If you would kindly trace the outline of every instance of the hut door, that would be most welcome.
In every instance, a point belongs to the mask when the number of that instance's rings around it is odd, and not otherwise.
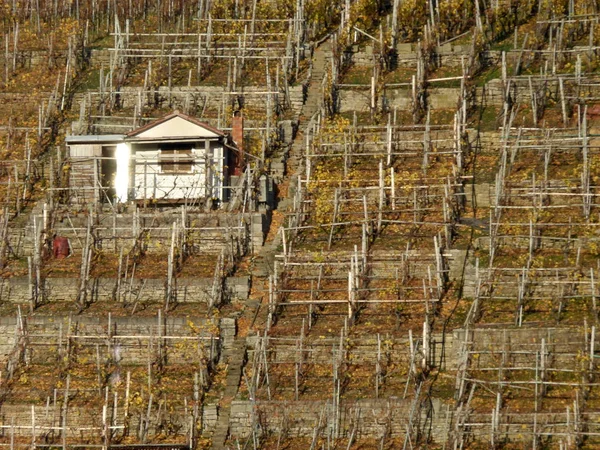
[[[100,182],[102,189],[101,202],[107,202],[109,199],[112,203],[115,199],[116,194],[115,185],[115,178],[117,166],[115,155],[116,146],[102,146],[102,156],[101,167]]]

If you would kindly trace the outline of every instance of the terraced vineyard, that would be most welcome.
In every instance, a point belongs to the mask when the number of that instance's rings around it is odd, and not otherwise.
[[[0,446],[8,448],[128,448],[133,445],[222,449],[595,448],[600,444],[598,385],[600,211],[597,199],[600,180],[599,5],[591,0],[304,1],[178,1],[41,0],[3,3],[0,61],[0,201],[3,210],[0,222]],[[105,155],[78,161],[65,143],[68,136],[115,137],[148,124],[176,110],[232,135],[236,110],[244,117],[243,146],[245,161],[227,199],[191,198],[167,205],[155,199],[121,202],[96,178],[81,182],[76,170],[110,163]],[[53,257],[54,236],[68,238],[71,255],[64,260]]]

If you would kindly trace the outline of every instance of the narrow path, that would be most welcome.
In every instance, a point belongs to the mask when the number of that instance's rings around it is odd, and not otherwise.
[[[322,100],[322,82],[325,76],[328,60],[331,48],[328,40],[321,45],[316,48],[313,55],[313,68],[306,102],[303,106],[299,118],[300,123],[298,132],[292,145],[287,163],[287,181],[289,185],[287,191],[287,197],[279,201],[278,206],[279,215],[284,214],[291,208],[294,193],[297,186],[297,179],[293,175],[298,171],[302,158],[305,142],[305,133],[311,117],[320,109]],[[229,433],[229,425],[231,409],[231,403],[237,394],[242,375],[243,368],[246,362],[246,340],[248,328],[238,330],[232,348],[224,350],[223,359],[228,365],[227,370],[225,391],[221,401],[217,423],[212,439],[212,449],[217,450],[235,448],[226,444]],[[250,328],[262,327],[266,322],[267,308],[263,306],[268,298],[268,285],[266,281],[273,272],[275,255],[281,240],[280,234],[271,232],[276,230],[272,229],[265,244],[256,256],[252,274],[253,280],[252,292],[237,323],[249,324]],[[280,227],[278,221],[273,221],[271,227]]]

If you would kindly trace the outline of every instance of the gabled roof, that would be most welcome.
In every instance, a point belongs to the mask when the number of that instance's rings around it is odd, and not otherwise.
[[[180,138],[187,139],[196,137],[201,138],[216,138],[225,136],[224,132],[213,127],[197,119],[177,111],[170,114],[149,123],[141,127],[131,131],[125,135],[125,140],[155,140],[176,139]]]

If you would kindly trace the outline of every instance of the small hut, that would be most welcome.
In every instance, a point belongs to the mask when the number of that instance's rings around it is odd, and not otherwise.
[[[241,117],[234,117],[232,135],[227,134],[197,119],[176,111],[122,135],[101,135],[71,136],[67,138],[71,166],[70,171],[70,188],[72,201],[81,203],[106,202],[148,201],[171,204],[212,201],[227,202],[232,177],[239,177],[244,171],[244,157],[242,148],[243,124]]]

